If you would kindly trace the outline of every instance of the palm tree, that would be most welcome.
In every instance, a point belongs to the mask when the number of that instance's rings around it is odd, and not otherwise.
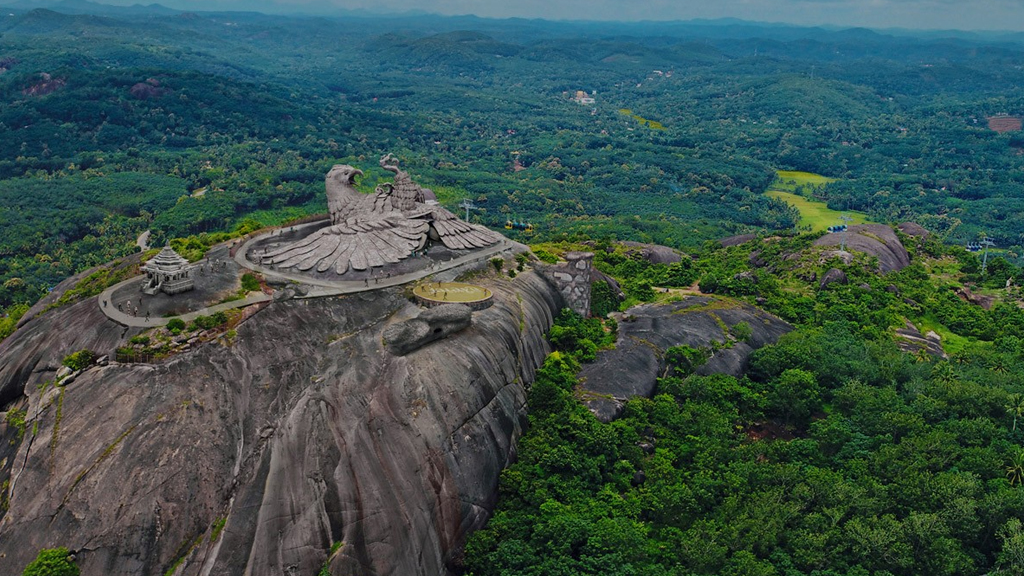
[[[959,379],[956,371],[950,363],[946,361],[940,361],[932,367],[931,374],[932,380],[945,386],[946,387],[950,387]]]
[[[1013,416],[1013,422],[1012,431],[1016,430],[1017,419],[1024,416],[1024,395],[1016,393],[1009,395],[1005,407],[1007,412]]]
[[[1020,449],[1011,459],[1011,464],[1006,467],[1006,475],[1011,485],[1020,484],[1024,483],[1024,449]]]
[[[1001,355],[995,355],[990,359],[989,364],[989,369],[993,372],[1002,375],[1006,374],[1008,371],[1008,364],[1005,358]]]

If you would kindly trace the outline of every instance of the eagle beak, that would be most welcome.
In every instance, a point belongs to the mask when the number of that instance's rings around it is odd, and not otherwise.
[[[357,169],[355,169],[349,174],[349,178],[348,178],[350,183],[353,182],[356,175],[363,176],[364,174],[361,170]]]

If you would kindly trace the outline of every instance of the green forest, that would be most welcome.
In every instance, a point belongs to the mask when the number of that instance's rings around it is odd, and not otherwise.
[[[988,310],[953,296],[953,289],[979,278],[980,264],[974,255],[933,239],[911,244],[912,265],[881,277],[869,259],[844,265],[837,258],[819,264],[809,235],[755,241],[729,248],[706,246],[691,263],[653,266],[621,249],[597,251],[596,266],[623,281],[630,301],[679,298],[662,293],[660,286],[683,285],[697,277],[703,290],[710,280],[755,271],[757,279],[714,283],[721,298],[758,303],[793,322],[796,327],[776,344],[756,350],[743,377],[693,373],[717,351],[680,346],[665,352],[670,371],[659,380],[654,397],[630,399],[621,418],[604,425],[579,401],[578,369],[599,350],[614,344],[614,320],[583,319],[565,309],[548,334],[554,348],[529,391],[529,429],[519,443],[518,461],[501,474],[499,506],[487,527],[471,536],[463,561],[467,575],[751,575],[778,576],[1020,574],[1024,567],[1024,317],[1019,293],[1011,290]],[[942,332],[947,358],[901,349],[893,330],[908,322]],[[852,280],[822,288],[804,279],[809,269],[841,268]],[[594,245],[545,245],[546,252]],[[1006,272],[1019,276],[1022,271],[1004,262]],[[750,264],[755,251],[760,267]]]

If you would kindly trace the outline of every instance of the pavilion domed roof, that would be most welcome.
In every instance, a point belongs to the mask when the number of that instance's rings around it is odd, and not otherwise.
[[[179,271],[189,266],[188,260],[181,256],[168,245],[167,245],[152,259],[145,263],[142,270],[151,271],[170,272]]]

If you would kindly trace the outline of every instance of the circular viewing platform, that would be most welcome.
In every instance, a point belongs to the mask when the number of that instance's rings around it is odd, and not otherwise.
[[[471,284],[447,282],[428,282],[417,285],[413,291],[416,300],[422,305],[429,307],[452,303],[468,305],[472,310],[481,310],[491,306],[493,295],[489,289]]]

